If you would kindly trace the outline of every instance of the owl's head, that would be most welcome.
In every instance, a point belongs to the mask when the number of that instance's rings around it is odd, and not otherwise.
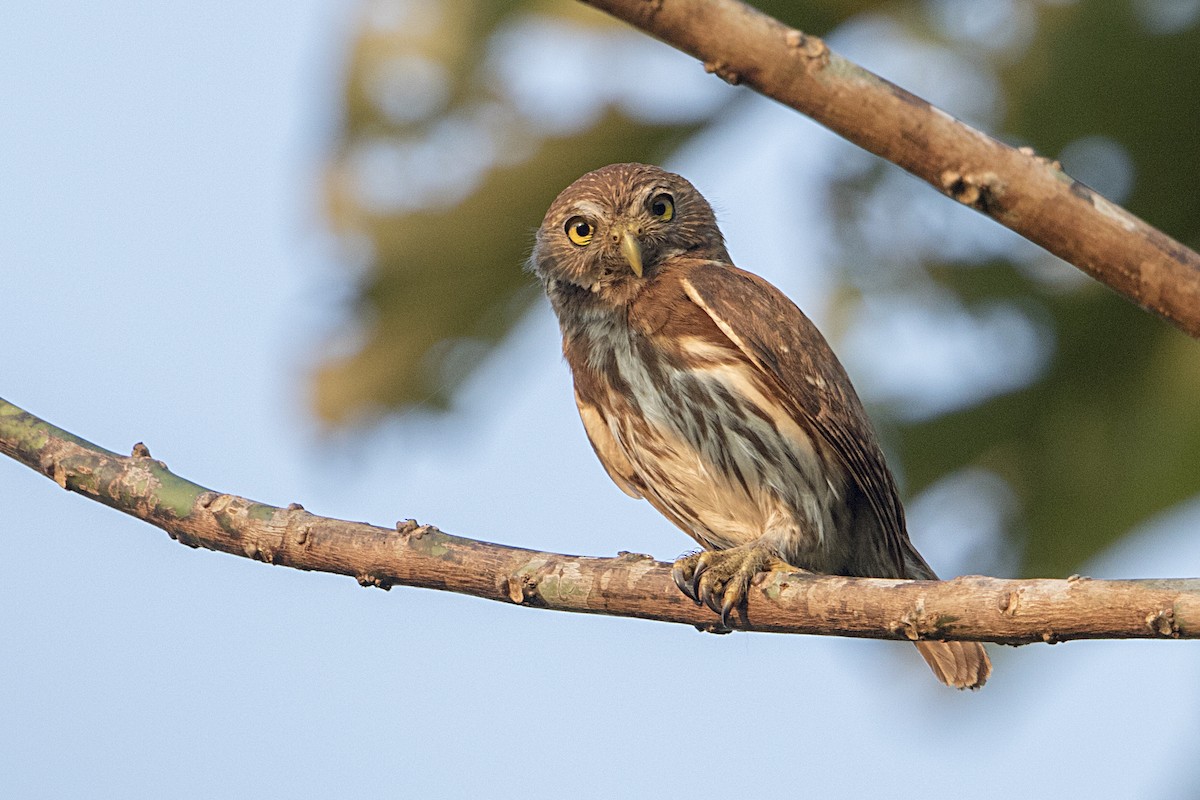
[[[680,176],[649,165],[630,163],[609,165],[582,176],[560,193],[549,209],[538,231],[529,266],[544,284],[553,302],[556,293],[586,290],[602,302],[613,306],[629,302],[645,283],[653,279],[666,259],[684,255],[706,258],[728,259],[711,206],[689,182]]]

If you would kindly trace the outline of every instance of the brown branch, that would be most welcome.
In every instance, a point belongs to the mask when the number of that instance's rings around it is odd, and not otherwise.
[[[717,630],[716,616],[685,599],[670,580],[670,566],[642,555],[624,553],[615,558],[577,557],[508,547],[455,536],[409,521],[392,529],[316,516],[295,505],[279,508],[207,489],[174,475],[139,442],[130,457],[120,456],[67,433],[0,399],[0,451],[51,478],[60,485],[162,528],[181,543],[300,569],[355,576],[362,585],[384,588],[399,585],[445,590],[531,607],[651,619]],[[757,584],[746,609],[735,617],[738,629],[769,632],[823,634],[886,639],[964,639],[1017,644],[1091,638],[1200,638],[1200,578],[1168,581],[1009,580],[972,576],[941,582],[798,575],[773,576]]]
[[[920,98],[831,52],[821,39],[804,34],[736,0],[582,0],[703,61],[705,69],[734,84],[742,83],[808,116],[861,147],[896,164],[946,194],[988,216],[1096,278],[1144,308],[1157,313],[1194,337],[1200,337],[1200,255],[1066,175],[1057,163],[1036,156],[1030,148],[1015,149],[977,131]]]

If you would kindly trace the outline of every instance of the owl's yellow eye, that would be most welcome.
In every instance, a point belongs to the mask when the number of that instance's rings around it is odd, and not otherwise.
[[[650,203],[650,210],[658,219],[664,222],[670,221],[674,216],[675,211],[673,198],[670,194],[664,193],[660,193],[653,198]]]
[[[576,216],[571,218],[566,222],[565,227],[568,236],[573,243],[580,246],[585,246],[592,240],[594,233],[594,227],[582,217]]]

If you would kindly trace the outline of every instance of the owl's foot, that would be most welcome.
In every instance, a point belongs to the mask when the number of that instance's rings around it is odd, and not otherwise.
[[[751,581],[759,572],[772,571],[796,572],[801,571],[781,560],[772,549],[760,544],[752,544],[723,550],[708,550],[682,557],[674,562],[672,576],[679,589],[696,603],[705,605],[721,616],[721,624],[729,627],[730,613],[745,601]]]

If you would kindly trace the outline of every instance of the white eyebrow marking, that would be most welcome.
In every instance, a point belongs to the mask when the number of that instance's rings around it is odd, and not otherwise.
[[[584,214],[594,217],[600,217],[603,213],[603,208],[599,205],[591,201],[584,200],[577,203],[575,207],[576,209]]]

